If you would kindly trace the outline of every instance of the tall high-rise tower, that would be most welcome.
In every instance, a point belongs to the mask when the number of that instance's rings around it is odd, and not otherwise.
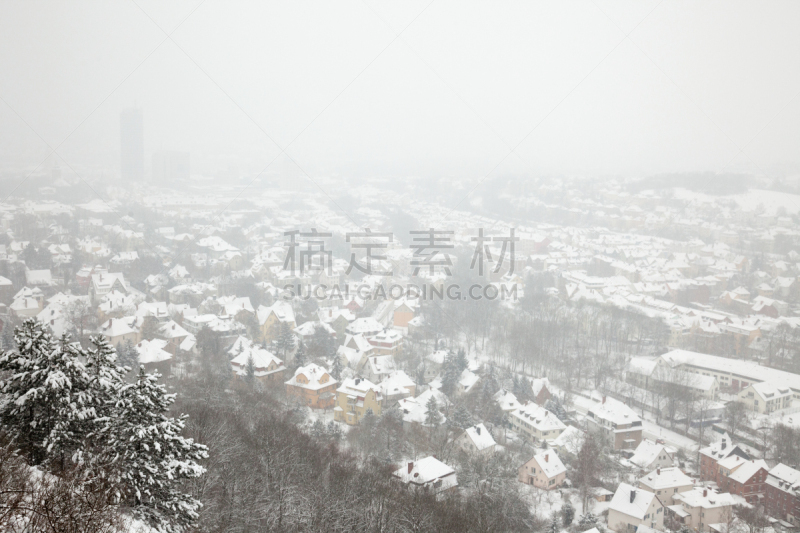
[[[132,179],[141,180],[144,175],[143,132],[143,122],[141,109],[135,107],[122,110],[120,117],[121,164],[121,175],[123,179]]]

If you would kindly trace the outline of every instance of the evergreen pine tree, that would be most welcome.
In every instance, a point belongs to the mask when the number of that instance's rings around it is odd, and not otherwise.
[[[467,409],[463,405],[459,405],[455,410],[450,418],[450,423],[454,426],[463,429],[473,426],[473,421],[472,417]]]
[[[131,369],[138,369],[139,365],[139,358],[138,353],[132,341],[127,340],[123,343],[120,343],[117,347],[118,362],[120,366],[127,367]]]
[[[295,348],[295,337],[290,326],[287,323],[283,322],[280,327],[280,331],[276,340],[276,346],[280,354],[285,357],[287,355]]]
[[[597,520],[595,516],[591,512],[587,512],[580,517],[579,525],[582,530],[586,530],[596,526]]]
[[[248,383],[253,384],[255,377],[255,368],[253,359],[252,354],[248,358],[246,364],[246,373],[245,378]]]
[[[0,403],[0,420],[5,428],[12,428],[20,447],[29,457],[32,463],[38,464],[48,460],[59,463],[62,468],[73,451],[79,447],[85,435],[90,432],[96,418],[89,375],[79,356],[84,355],[79,345],[71,344],[66,336],[60,343],[55,342],[39,321],[27,318],[16,331],[17,351],[9,351],[0,355],[0,371],[8,372],[7,378],[2,381],[2,392],[6,397],[6,401]]]
[[[92,428],[87,447],[104,447],[111,421],[118,415],[117,408],[117,402],[121,390],[126,384],[124,377],[131,369],[117,365],[117,354],[104,336],[91,337],[92,346],[86,353],[86,369],[90,376],[91,384],[93,405],[96,419],[96,427]]]
[[[330,374],[333,378],[337,380],[337,381],[341,379],[342,369],[342,365],[341,360],[338,354],[335,354],[333,358],[333,362],[332,362]]]
[[[308,363],[304,343],[299,343],[296,351],[293,358],[293,367],[298,368],[304,366]]]
[[[190,525],[197,517],[197,512],[201,504],[189,494],[181,492],[178,485],[181,481],[201,476],[206,470],[196,462],[207,457],[207,448],[181,435],[187,417],[171,418],[166,415],[175,398],[175,394],[167,394],[163,385],[158,384],[158,374],[147,374],[140,368],[136,382],[125,386],[120,393],[120,411],[110,435],[111,439],[109,448],[118,456],[115,462],[122,488],[121,500],[130,506],[134,515],[160,528],[178,530]]]
[[[455,357],[454,362],[459,375],[469,367],[468,362],[464,348],[459,348]]]
[[[416,383],[419,387],[425,384],[425,369],[426,371],[424,364],[420,364],[418,368],[417,367],[416,378]]]
[[[562,514],[562,522],[564,527],[569,527],[572,523],[574,519],[575,512],[574,508],[568,500],[562,508],[561,512]]]
[[[444,368],[444,373],[442,377],[442,391],[449,396],[453,396],[457,388],[461,373],[458,370],[454,360],[446,358]]]
[[[434,397],[432,395],[426,404],[425,424],[431,427],[437,426],[441,421],[442,416],[438,409],[438,405]]]

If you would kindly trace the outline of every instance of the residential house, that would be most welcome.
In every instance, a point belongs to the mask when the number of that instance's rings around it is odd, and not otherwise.
[[[786,521],[795,526],[800,525],[800,471],[780,463],[769,471],[765,484],[765,511],[772,517]]]
[[[725,433],[720,440],[700,450],[700,472],[702,481],[709,481],[718,482],[718,462],[732,455],[737,455],[744,460],[750,460],[750,455],[744,448],[739,445],[734,445],[729,435]]]
[[[505,413],[509,413],[519,409],[521,405],[513,393],[504,389],[500,389],[493,396],[494,401],[497,402],[501,410]]]
[[[141,340],[135,346],[138,356],[139,364],[144,367],[146,371],[151,372],[157,371],[160,374],[165,377],[171,376],[171,367],[173,355],[165,350],[167,341],[160,339],[154,339],[152,340]]]
[[[434,457],[430,456],[417,461],[409,461],[402,467],[393,472],[392,476],[394,480],[404,484],[411,490],[419,490],[439,496],[456,489],[458,485],[456,473],[453,468],[443,463]]]
[[[112,291],[117,291],[126,294],[129,292],[129,288],[121,272],[111,273],[103,269],[96,269],[91,278],[89,289],[90,300],[94,303],[101,301],[102,297]]]
[[[548,378],[537,378],[532,381],[531,385],[533,393],[533,398],[536,403],[541,406],[544,406],[548,400],[553,396],[549,389],[550,385]]]
[[[336,393],[335,392],[339,382],[331,377],[325,368],[312,363],[298,368],[292,378],[285,383],[287,395],[312,408],[328,409],[334,406]]]
[[[667,467],[665,468],[658,468],[639,479],[639,487],[654,493],[659,497],[663,504],[667,506],[677,504],[674,500],[674,496],[679,493],[688,491],[694,488],[694,481],[677,467]]]
[[[494,454],[496,449],[496,443],[494,439],[483,423],[466,428],[462,434],[455,441],[456,446],[467,454],[474,455],[488,456]]]
[[[402,351],[403,335],[397,330],[387,330],[368,337],[368,341],[374,348],[374,353],[377,355],[395,356]]]
[[[551,490],[557,488],[562,485],[566,478],[566,468],[554,450],[543,450],[518,468],[518,481],[522,483],[528,484],[544,490]]]
[[[768,382],[752,383],[738,394],[739,401],[745,403],[753,412],[761,414],[768,414],[779,410],[786,409],[792,406],[794,394],[790,388],[785,386],[776,386]]]
[[[189,336],[189,332],[184,329],[183,327],[172,320],[170,320],[159,327],[159,335],[163,338],[168,341],[167,345],[165,349],[172,354],[176,354],[184,340]]]
[[[416,397],[410,397],[401,399],[397,402],[398,408],[402,414],[404,428],[409,429],[415,426],[428,426],[428,404],[432,398],[436,403],[440,416],[438,423],[441,425],[446,423],[447,419],[441,412],[442,407],[446,407],[450,404],[449,400],[442,392],[437,389],[430,388]]]
[[[415,317],[415,308],[410,305],[407,301],[401,301],[395,308],[393,314],[393,326],[397,328],[407,328],[409,322]]]
[[[416,393],[416,384],[403,370],[395,370],[388,375],[379,384],[384,401],[384,407],[390,406],[405,398],[413,398]]]
[[[566,429],[566,425],[552,413],[546,409],[532,402],[528,402],[519,409],[511,413],[510,420],[511,426],[516,430],[519,435],[527,438],[531,443],[536,444],[546,441],[550,441],[555,439]]]
[[[638,489],[626,483],[620,483],[609,505],[608,518],[608,530],[624,533],[634,533],[640,525],[659,530],[663,530],[664,514],[664,506],[659,497],[654,493],[646,490]]]
[[[366,339],[384,332],[384,328],[378,321],[371,317],[364,317],[362,318],[358,318],[352,321],[346,328],[346,333],[352,335],[362,334]]]
[[[379,383],[395,371],[394,359],[389,355],[374,355],[367,358],[367,360],[359,370],[361,376],[375,383]]]
[[[265,342],[270,342],[278,338],[281,329],[285,323],[292,331],[296,326],[295,317],[294,312],[290,303],[285,301],[277,301],[271,306],[267,307],[262,305],[258,307],[256,314],[261,334]]]
[[[673,466],[674,462],[674,451],[661,444],[655,442],[648,439],[643,439],[637,447],[630,458],[630,462],[642,469],[648,471],[658,468],[664,468]]]
[[[379,387],[368,380],[360,378],[351,378],[343,381],[341,385],[337,390],[336,405],[334,409],[334,420],[341,422],[345,422],[349,425],[358,425],[366,412],[371,410],[375,416],[380,416],[383,399]]]
[[[251,371],[253,377],[262,383],[275,382],[282,382],[286,368],[283,361],[267,350],[258,346],[251,346],[244,349],[235,357],[230,362],[233,372],[235,378],[244,379]]]
[[[358,371],[365,365],[367,361],[373,354],[373,347],[361,334],[353,335],[348,334],[343,345],[337,349],[337,355],[340,359],[343,365]]]
[[[630,407],[614,399],[603,396],[601,402],[590,408],[587,417],[590,429],[598,432],[612,445],[614,450],[633,449],[642,441],[642,421]]]
[[[718,484],[720,491],[738,495],[745,499],[749,504],[760,504],[765,495],[766,481],[769,471],[767,463],[763,459],[746,461],[742,459],[736,454],[719,462],[720,472]],[[726,463],[735,457],[736,462],[730,469]]]
[[[713,524],[726,523],[732,518],[732,508],[735,503],[732,495],[728,493],[720,493],[712,489],[699,487],[691,490],[675,494],[673,498],[677,503],[667,508],[674,521],[681,525],[697,531],[706,532],[710,530],[709,526]]]
[[[122,345],[129,341],[133,344],[138,344],[140,331],[136,325],[136,317],[126,317],[124,318],[110,318],[99,327],[99,333],[105,336],[110,344],[114,346]]]

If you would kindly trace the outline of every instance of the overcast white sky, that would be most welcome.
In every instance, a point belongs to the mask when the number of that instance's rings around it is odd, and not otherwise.
[[[800,2],[678,1],[673,0],[514,2],[470,2],[462,0],[315,2],[107,0],[95,2],[0,2],[0,114],[0,166],[36,166],[47,153],[46,141],[73,165],[119,167],[119,110],[136,102],[144,112],[146,167],[154,149],[177,149],[191,152],[194,172],[210,172],[227,167],[243,173],[259,171],[283,149],[312,176],[363,171],[394,176],[407,174],[471,179],[495,172],[542,174],[634,176],[671,171],[739,171],[780,176],[800,174]],[[281,172],[293,166],[283,155],[270,171]]]

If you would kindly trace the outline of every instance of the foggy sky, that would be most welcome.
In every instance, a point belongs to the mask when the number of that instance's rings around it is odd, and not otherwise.
[[[471,181],[492,173],[636,176],[660,172],[727,171],[780,176],[800,174],[800,2],[587,1],[575,2],[356,1],[352,2],[272,2],[109,0],[94,2],[0,2],[0,89],[0,111],[0,166],[34,168],[53,146],[72,166],[119,169],[119,112],[135,103],[144,111],[146,169],[153,151],[164,149],[190,151],[194,173],[209,173],[228,168],[233,174],[257,172],[285,149],[269,172],[292,172],[295,162],[313,176],[360,172],[391,176],[441,176]]]

